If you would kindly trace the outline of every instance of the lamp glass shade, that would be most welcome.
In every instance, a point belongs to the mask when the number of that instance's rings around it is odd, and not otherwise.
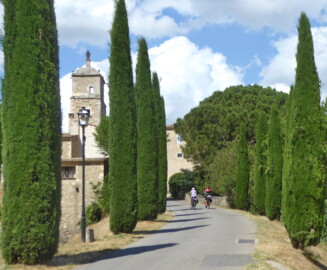
[[[86,107],[82,107],[79,111],[78,113],[79,123],[82,126],[87,126],[88,124],[89,119],[90,115],[90,110],[85,108]]]

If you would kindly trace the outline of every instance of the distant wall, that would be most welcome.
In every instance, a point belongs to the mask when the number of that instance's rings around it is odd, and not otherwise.
[[[210,204],[220,207],[228,207],[227,198],[226,196],[212,196],[212,203]],[[205,199],[203,195],[198,195],[198,197],[199,203],[203,204],[205,203]],[[186,193],[185,199],[190,205],[190,195]]]
[[[180,141],[179,138],[178,134],[176,134],[173,128],[173,126],[167,126],[166,131],[168,135],[167,148],[167,155],[168,167],[167,176],[168,180],[172,175],[181,171],[181,169],[187,169],[192,170],[193,168],[193,163],[186,160],[182,152],[181,146],[185,145],[185,141]]]

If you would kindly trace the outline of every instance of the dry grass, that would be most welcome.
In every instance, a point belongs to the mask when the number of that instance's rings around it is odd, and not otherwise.
[[[76,235],[70,242],[60,245],[58,252],[50,262],[46,265],[36,265],[32,266],[18,265],[4,265],[3,261],[0,257],[0,269],[3,270],[9,269],[18,270],[64,270],[71,269],[79,265],[84,264],[104,255],[120,249],[125,246],[142,238],[154,231],[157,230],[173,218],[172,212],[166,212],[165,214],[159,215],[155,221],[139,221],[132,234],[123,234],[113,235],[109,230],[109,219],[107,218],[100,222],[89,227],[94,229],[95,237],[96,241],[91,243],[80,243],[80,235]]]
[[[262,270],[269,269],[277,269],[279,268],[273,267],[268,263],[271,262],[276,263],[283,267],[279,269],[305,270],[327,270],[327,243],[321,244],[315,247],[310,247],[304,250],[294,249],[291,244],[285,227],[279,221],[271,221],[266,217],[258,216],[254,216],[248,213],[244,213],[247,215],[254,221],[257,226],[257,236],[258,242],[255,246],[253,256],[256,262],[250,265],[246,268],[247,270],[258,269]]]

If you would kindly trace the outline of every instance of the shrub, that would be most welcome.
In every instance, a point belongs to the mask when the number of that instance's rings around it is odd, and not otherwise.
[[[169,188],[173,198],[180,198],[184,199],[185,193],[189,192],[194,185],[195,181],[195,173],[189,170],[182,170],[182,172],[172,175],[169,180]]]
[[[98,222],[101,221],[102,217],[103,217],[103,213],[101,208],[100,205],[95,202],[93,202],[88,206],[86,208],[86,225],[88,226],[90,225]]]
[[[91,183],[92,189],[94,193],[95,197],[95,201],[100,207],[102,211],[103,216],[105,216],[109,215],[110,203],[110,191],[109,178],[107,173],[104,178],[104,182],[99,182],[95,184],[93,183]]]

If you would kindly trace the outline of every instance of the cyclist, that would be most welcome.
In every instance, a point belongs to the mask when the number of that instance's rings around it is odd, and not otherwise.
[[[211,189],[208,187],[206,187],[204,191],[205,201],[205,206],[206,208],[210,208],[210,204],[212,200],[211,197]]]
[[[190,192],[191,200],[191,209],[194,208],[195,210],[196,201],[197,203],[197,192],[193,186]]]

